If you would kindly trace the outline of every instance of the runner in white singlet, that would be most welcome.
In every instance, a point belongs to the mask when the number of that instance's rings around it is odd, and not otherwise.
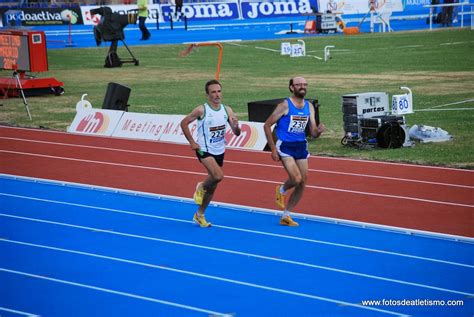
[[[199,145],[202,151],[215,155],[223,154],[225,150],[225,137],[226,125],[228,121],[228,114],[224,105],[220,104],[217,110],[205,102],[204,107],[204,114],[203,118],[198,118],[197,128],[198,136],[197,142]]]
[[[208,174],[207,178],[202,182],[198,182],[194,196],[194,200],[199,207],[193,217],[193,221],[202,227],[210,227],[211,223],[207,222],[204,216],[205,211],[211,200],[219,182],[225,177],[222,168],[224,159],[225,145],[225,134],[227,123],[235,135],[240,135],[240,130],[238,120],[232,109],[226,106],[221,103],[222,95],[222,85],[216,80],[211,80],[206,83],[205,88],[208,102],[197,107],[181,121],[181,128],[193,151],[195,151],[199,160],[207,170]],[[194,141],[189,125],[197,119],[198,139]]]

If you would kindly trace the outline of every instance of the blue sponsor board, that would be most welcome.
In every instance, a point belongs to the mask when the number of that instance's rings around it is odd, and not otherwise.
[[[313,9],[318,10],[314,1],[307,0],[293,1],[282,1],[274,2],[266,1],[262,2],[248,1],[243,0],[245,1],[241,1],[242,17],[245,19],[270,18],[281,17],[300,16],[305,13],[311,13]]]
[[[423,7],[426,5],[431,5],[431,0],[402,0],[402,4],[404,9],[403,13],[400,15],[425,15],[429,13],[429,8]],[[442,3],[444,2],[441,0],[441,4]]]
[[[194,3],[185,4],[182,9],[182,13],[186,16],[188,20],[219,20],[240,19],[239,6],[237,1],[234,2],[226,2],[214,3],[210,2]],[[161,8],[163,15],[164,21],[169,21],[169,15],[175,15],[175,6],[167,4],[162,4]]]

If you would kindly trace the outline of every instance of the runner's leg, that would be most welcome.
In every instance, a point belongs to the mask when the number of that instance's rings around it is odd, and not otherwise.
[[[295,160],[292,158],[285,158],[283,161],[284,166],[287,171],[290,178],[285,184],[284,189],[290,188],[294,187],[294,191],[289,197],[286,209],[291,212],[300,200],[303,194],[305,186],[306,180],[306,176],[308,168],[308,159]],[[291,187],[287,186],[291,184]]]
[[[212,157],[207,157],[200,160],[203,165],[204,165],[208,172],[208,176],[203,183],[203,188],[204,186],[205,193],[202,204],[199,207],[198,212],[203,215],[207,207],[211,201],[218,184],[224,178],[224,174],[222,168],[217,164],[216,160]]]

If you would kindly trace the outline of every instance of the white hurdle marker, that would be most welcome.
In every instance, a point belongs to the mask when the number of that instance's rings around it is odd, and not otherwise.
[[[330,52],[330,48],[335,48],[335,46],[331,45],[327,45],[329,46],[325,46],[324,51],[324,60],[325,62],[329,60],[331,57]]]

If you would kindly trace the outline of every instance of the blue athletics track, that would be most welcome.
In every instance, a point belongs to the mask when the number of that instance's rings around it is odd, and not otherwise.
[[[311,157],[307,189],[294,217],[301,225],[295,228],[278,226],[279,211],[275,209],[273,200],[274,186],[284,180],[286,174],[279,164],[272,162],[268,153],[228,149],[224,169],[226,174],[207,213],[212,228],[200,228],[191,222],[196,207],[190,198],[196,183],[206,175],[188,146],[175,144],[84,136],[41,130],[0,127],[0,316],[310,316],[472,316],[474,311],[473,171],[318,157]]]
[[[306,21],[315,18],[308,16],[237,20],[214,20],[192,21],[185,25],[183,21],[175,22],[172,27],[168,22],[163,22],[158,25],[150,19],[147,20],[147,27],[151,33],[151,38],[147,41],[140,41],[141,33],[137,25],[129,25],[124,29],[125,41],[129,46],[140,45],[183,44],[218,41],[223,42],[233,42],[257,40],[266,40],[305,39],[314,37],[342,35],[342,33],[330,34],[317,34],[303,33]],[[30,28],[44,30],[47,38],[48,49],[59,49],[69,47],[73,48],[88,47],[95,47],[96,43],[94,39],[92,25],[72,25],[71,29],[67,26],[38,26]],[[426,22],[426,16],[416,16],[416,18],[402,17],[393,17],[390,24],[393,31],[428,30],[429,26]],[[352,16],[346,21],[348,26],[359,26],[362,33],[370,33],[370,19],[365,18],[363,24],[358,23],[364,18]],[[465,15],[463,22],[464,27],[470,27],[471,15]],[[457,28],[462,27],[460,18],[452,27]],[[104,48],[108,48],[110,42],[100,44]],[[434,29],[444,28],[437,24],[433,24]],[[380,27],[376,26],[374,30],[378,31]],[[123,46],[121,41],[118,46]],[[426,14],[430,11],[427,9]]]

